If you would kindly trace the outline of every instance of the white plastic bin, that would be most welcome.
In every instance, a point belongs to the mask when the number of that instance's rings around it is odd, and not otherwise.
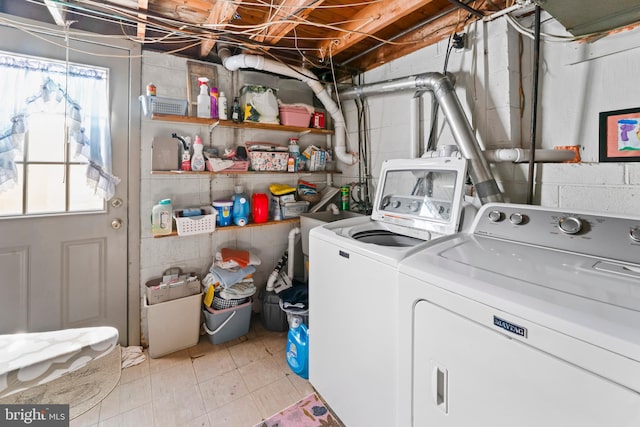
[[[196,345],[199,339],[202,297],[202,293],[176,299],[152,305],[149,305],[145,297],[144,307],[147,314],[149,349],[148,350],[150,357],[155,358]]]

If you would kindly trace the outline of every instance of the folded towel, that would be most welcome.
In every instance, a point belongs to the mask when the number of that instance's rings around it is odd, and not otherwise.
[[[233,261],[237,263],[239,267],[244,268],[250,263],[250,255],[248,251],[229,248],[222,248],[221,253],[222,261],[225,262]]]
[[[239,282],[244,278],[255,272],[257,270],[251,265],[246,266],[248,267],[242,268],[238,268],[236,271],[223,269],[215,266],[212,266],[209,271],[212,275],[216,277],[221,286],[225,288],[228,288],[235,284]]]
[[[247,267],[245,266],[240,266],[239,263],[232,259],[227,260],[223,260],[222,250],[235,250],[228,248],[224,248],[220,251],[217,251],[215,257],[214,266],[224,269],[234,269],[238,267]],[[250,251],[247,251],[249,258],[247,264],[250,265],[261,265],[261,259]]]
[[[228,300],[231,299],[239,299],[249,297],[255,294],[256,290],[253,280],[250,279],[241,281],[231,286],[220,291],[220,297]]]

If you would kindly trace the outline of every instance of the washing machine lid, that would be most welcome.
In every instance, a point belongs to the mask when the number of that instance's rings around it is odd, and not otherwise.
[[[439,157],[435,158],[385,160],[381,168],[380,179],[371,216],[372,220],[381,222],[444,235],[455,233],[459,229],[467,167],[467,160],[459,157]]]

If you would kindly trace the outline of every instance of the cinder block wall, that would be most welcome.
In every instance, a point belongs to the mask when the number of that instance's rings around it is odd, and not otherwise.
[[[640,211],[640,163],[598,163],[599,137],[598,112],[640,107],[640,86],[636,83],[640,70],[640,29],[636,28],[608,36],[590,43],[542,43],[541,57],[537,147],[547,149],[570,145],[579,146],[582,162],[578,164],[549,163],[537,165],[534,202],[546,206],[637,215]],[[472,126],[483,149],[519,147],[530,148],[531,87],[532,75],[532,40],[524,36],[520,55],[520,35],[501,18],[488,23],[477,23],[467,27],[469,47],[451,52],[448,69],[456,78],[456,91]],[[382,160],[410,156],[410,102],[414,92],[406,92],[368,98],[372,168],[375,183]],[[365,84],[434,71],[442,72],[448,41],[444,41],[383,65],[364,74]],[[491,167],[508,201],[522,203],[526,201],[528,164],[498,163]],[[357,150],[357,127],[355,103],[347,100],[344,104],[350,138],[350,150]],[[431,95],[426,93],[420,118],[423,125],[423,141],[428,139],[431,111]],[[439,144],[455,144],[451,134],[440,113]],[[357,180],[357,167],[344,167],[344,174],[339,178],[346,182]],[[557,34],[563,30],[551,21],[542,29]],[[520,106],[520,86],[524,95],[522,112]]]
[[[141,192],[140,197],[141,239],[140,287],[144,299],[144,283],[153,278],[160,277],[165,269],[178,266],[184,271],[193,271],[203,276],[212,264],[214,253],[224,247],[252,250],[262,261],[254,276],[257,287],[263,288],[270,274],[287,247],[289,231],[297,225],[291,223],[231,230],[219,229],[213,233],[192,236],[155,238],[151,235],[150,218],[152,206],[162,199],[171,197],[174,209],[210,205],[213,200],[231,198],[235,185],[242,185],[249,195],[255,192],[268,193],[269,183],[276,182],[295,185],[299,177],[309,180],[325,180],[326,176],[322,174],[308,175],[287,174],[269,175],[262,174],[232,175],[167,175],[151,174],[151,143],[154,137],[170,137],[173,132],[183,136],[201,136],[205,145],[217,147],[221,152],[226,146],[235,147],[249,141],[260,141],[286,144],[292,134],[284,132],[245,130],[218,127],[212,130],[205,126],[151,120],[143,116],[141,124]],[[157,87],[157,96],[181,99],[186,99],[187,72],[186,59],[174,56],[150,52],[145,52],[142,62],[142,88],[152,81]],[[230,103],[244,82],[249,82],[254,75],[249,71],[246,76],[235,76],[218,65],[216,84],[219,90],[224,91]],[[326,137],[319,135],[303,135],[299,141],[302,149],[311,144],[325,147]],[[142,308],[142,342],[146,342],[146,314]],[[297,89],[289,84],[286,89],[291,103]],[[260,305],[254,301],[254,310],[259,311]]]

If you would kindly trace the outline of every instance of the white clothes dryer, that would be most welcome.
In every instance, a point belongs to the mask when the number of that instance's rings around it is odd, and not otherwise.
[[[640,218],[618,216],[509,204],[488,204],[480,209],[470,230],[435,241],[399,263],[399,380],[399,426],[471,426],[566,427],[639,426],[640,420]]]
[[[466,174],[466,160],[455,157],[425,159],[391,160],[383,164],[371,216],[345,219],[314,228],[310,232],[309,298],[310,310],[309,381],[348,427],[387,427],[396,425],[397,403],[397,266],[400,261],[432,239],[458,231],[462,219],[463,190]],[[476,210],[465,209],[468,225]]]

